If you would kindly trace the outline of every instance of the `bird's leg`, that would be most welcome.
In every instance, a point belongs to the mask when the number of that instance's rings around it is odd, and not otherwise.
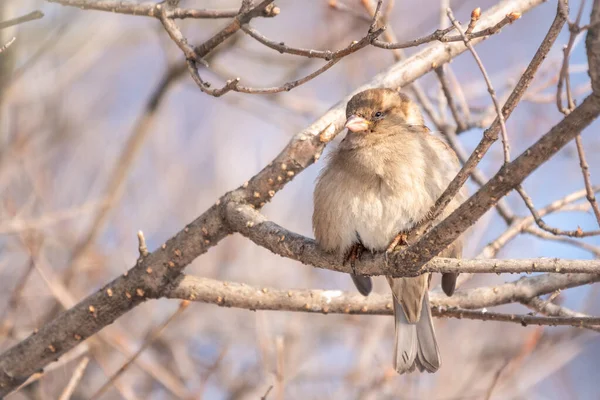
[[[406,233],[402,232],[399,232],[394,238],[386,250],[384,254],[385,260],[387,264],[389,259],[389,254],[391,254],[398,245],[404,245],[408,244],[407,241],[408,237]]]
[[[354,275],[357,275],[355,269],[355,262],[357,259],[360,260],[361,256],[365,249],[362,243],[354,243],[344,256],[344,260],[343,264],[346,265],[349,261]]]

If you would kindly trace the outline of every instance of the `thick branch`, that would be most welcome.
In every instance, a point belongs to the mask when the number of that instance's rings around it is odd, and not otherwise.
[[[269,221],[260,213],[250,206],[230,203],[227,207],[227,221],[232,230],[239,232],[258,245],[266,248],[278,255],[320,268],[347,273],[354,273],[362,275],[382,275],[398,277],[414,276],[426,272],[455,273],[522,273],[545,272],[580,273],[600,274],[600,260],[564,260],[553,258],[525,259],[477,259],[473,260],[448,258],[433,258],[418,271],[406,269],[402,263],[395,264],[396,260],[402,261],[398,253],[389,256],[387,263],[383,253],[365,253],[355,263],[354,268],[347,264],[342,266],[342,260],[338,255],[322,251],[314,240],[289,231],[273,222]]]

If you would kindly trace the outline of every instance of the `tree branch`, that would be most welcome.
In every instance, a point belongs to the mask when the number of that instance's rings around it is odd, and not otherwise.
[[[173,289],[165,293],[165,297],[213,304],[221,306],[255,310],[274,310],[329,314],[389,315],[393,314],[391,296],[373,293],[366,297],[356,293],[345,292],[338,290],[282,290],[270,288],[258,288],[243,284],[189,276],[181,276]],[[458,291],[450,298],[440,293],[431,292],[430,297],[434,316],[484,320],[493,320],[525,324],[552,325],[565,325],[600,324],[600,318],[587,316],[578,313],[573,315],[562,314],[558,317],[536,317],[524,315],[490,313],[484,310],[473,310],[510,303],[516,300],[526,302],[538,296],[555,291],[557,286],[564,288],[568,281],[562,278],[568,276],[543,275],[536,277],[523,279],[519,281],[498,286]],[[572,287],[589,282],[589,276],[573,275]]]
[[[145,16],[158,18],[162,3],[154,3],[148,2],[142,3],[124,2],[120,0],[97,0],[93,1],[87,0],[47,0],[48,2],[68,6],[79,8],[83,10],[92,10],[109,12],[137,16]],[[195,19],[209,19],[232,18],[236,17],[239,13],[239,9],[210,10],[202,9],[192,9],[173,7],[167,13],[167,18],[178,19],[192,18]],[[265,12],[260,16],[267,17],[275,17],[278,13],[272,9]]]
[[[428,263],[418,270],[407,269],[402,263],[395,264],[396,260],[400,260],[401,251],[388,256],[388,263],[383,253],[365,253],[355,262],[354,267],[347,265],[343,265],[342,260],[337,254],[328,253],[320,249],[314,240],[289,231],[273,222],[268,220],[260,213],[250,206],[233,203],[228,203],[226,211],[226,218],[228,226],[234,231],[241,233],[256,244],[284,257],[292,259],[316,267],[346,273],[354,273],[360,275],[382,275],[398,277],[416,276],[426,272],[453,273],[521,273],[544,272],[583,273],[600,274],[600,260],[564,260],[553,258],[525,259],[476,259],[432,258]]]

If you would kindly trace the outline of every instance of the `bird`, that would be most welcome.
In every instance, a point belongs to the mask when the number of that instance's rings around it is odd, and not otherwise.
[[[425,125],[424,119],[417,105],[405,94],[398,90],[387,88],[374,88],[357,93],[347,103],[345,128],[349,129],[340,144],[326,156],[326,164],[318,175],[313,195],[314,207],[312,222],[316,242],[321,249],[338,254],[344,263],[351,262],[352,267],[365,249],[372,252],[385,251],[386,256],[399,244],[406,244],[406,234],[422,221],[426,220],[432,208],[461,168],[455,153],[444,140],[434,135]],[[386,277],[392,291],[395,321],[395,335],[393,359],[394,368],[400,374],[414,371],[416,367],[419,371],[435,372],[441,367],[441,360],[431,314],[428,292],[431,276],[427,273],[416,277],[398,278]],[[467,190],[463,188],[432,223],[437,224],[464,202]],[[359,292],[366,296],[372,291],[371,277],[350,275]],[[439,256],[457,258],[462,256],[463,239],[461,237],[443,251]],[[455,291],[457,274],[442,274],[442,288],[449,297]]]

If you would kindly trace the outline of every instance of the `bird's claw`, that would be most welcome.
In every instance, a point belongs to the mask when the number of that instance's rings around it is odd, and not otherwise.
[[[396,246],[401,245],[406,245],[408,237],[407,237],[406,233],[401,232],[397,235],[394,238],[384,253],[384,259],[387,266],[389,264],[389,260],[390,254],[394,252]]]
[[[360,243],[356,243],[352,245],[352,246],[345,255],[343,265],[347,264],[349,262],[352,269],[352,273],[356,276],[355,264],[356,260],[360,260],[361,257],[364,250],[364,246]]]

